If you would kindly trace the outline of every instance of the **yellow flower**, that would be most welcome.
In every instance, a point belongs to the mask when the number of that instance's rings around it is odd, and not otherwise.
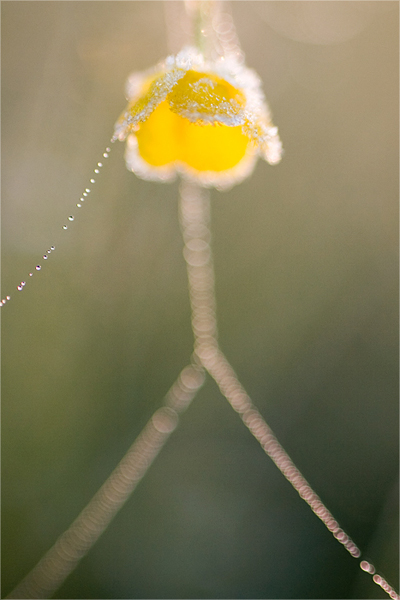
[[[263,95],[259,78],[254,72],[239,64],[221,59],[217,62],[207,63],[202,55],[193,48],[187,48],[175,56],[171,56],[155,68],[142,74],[134,74],[128,79],[127,88],[128,105],[115,125],[114,139],[127,140],[126,159],[127,167],[139,176],[148,180],[172,181],[178,173],[205,186],[214,186],[220,189],[227,188],[241,181],[251,173],[259,155],[272,165],[281,161],[282,148],[276,127],[272,125],[268,108]]]

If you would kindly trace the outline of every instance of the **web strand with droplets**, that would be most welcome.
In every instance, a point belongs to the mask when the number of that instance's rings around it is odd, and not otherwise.
[[[220,390],[232,407],[240,416],[243,422],[284,476],[326,527],[354,558],[359,558],[362,553],[354,542],[341,528],[330,512],[299,471],[243,388],[230,364],[219,348],[217,337],[216,303],[214,288],[215,279],[210,241],[211,235],[208,225],[210,218],[210,207],[209,192],[189,182],[181,181],[181,192],[180,217],[185,246],[183,251],[187,266],[192,314],[192,324],[195,340],[195,355],[202,366],[206,369],[217,384]],[[398,600],[399,596],[382,576],[375,574],[375,567],[364,559],[360,564],[361,569],[373,576],[373,581],[378,585],[392,598]]]
[[[357,546],[340,527],[332,515],[298,470],[244,390],[231,366],[219,348],[217,338],[217,327],[213,261],[210,243],[211,236],[209,228],[210,208],[208,192],[184,180],[181,185],[181,198],[180,213],[184,242],[184,255],[187,265],[195,347],[193,359],[195,363],[183,370],[177,381],[166,396],[165,406],[156,412],[113,472],[94,497],[69,528],[18,586],[9,594],[8,598],[49,598],[59,587],[97,540],[134,490],[137,484],[144,476],[178,422],[178,414],[185,410],[200,388],[204,380],[203,367],[209,372],[226,398],[267,454],[294,488],[337,539],[353,557],[358,558],[361,553]],[[375,573],[375,567],[364,559],[360,564],[361,569],[373,576],[373,581],[378,585],[392,598],[396,600],[400,597],[382,576]]]
[[[23,291],[28,282],[34,276],[35,272],[40,272],[43,267],[40,261],[28,274],[27,278],[22,280],[16,287],[17,291]],[[80,196],[79,200],[75,205],[77,209],[81,209],[84,203],[93,189],[86,187]],[[47,261],[51,254],[56,248],[54,244],[47,246],[47,249],[42,256],[42,260]],[[74,222],[75,218],[74,214],[70,214],[67,218],[65,223],[62,226],[62,230],[67,231],[70,223]],[[0,307],[2,307],[11,300],[11,294],[9,294],[0,299]],[[96,178],[103,166],[103,162],[99,161],[93,171]],[[107,146],[102,155],[104,159],[108,158],[111,151],[111,147]],[[93,175],[88,182],[92,186],[96,183],[96,179]],[[111,144],[115,142],[114,136],[110,141]]]
[[[106,481],[68,529],[60,536],[56,542],[33,569],[6,598],[38,599],[51,597],[103,533],[111,521],[126,502],[157,456],[178,424],[179,415],[185,411],[204,382],[204,370],[200,367],[192,363],[183,370],[165,397],[164,406],[155,412],[135,441]]]
[[[192,323],[195,339],[195,361],[207,370],[217,383],[222,393],[238,413],[249,430],[284,475],[319,518],[354,558],[360,557],[360,550],[341,528],[331,514],[295,466],[253,404],[218,345],[213,265],[208,224],[209,216],[209,200],[205,191],[185,182],[181,186],[181,215],[185,245],[184,255],[187,262],[192,310]],[[47,598],[58,588],[80,560],[90,549],[143,477],[176,426],[178,414],[188,406],[202,384],[203,376],[201,369],[191,366],[185,369],[166,397],[165,407],[156,412],[115,470],[89,504],[32,571],[8,597],[13,598]],[[219,10],[212,17],[214,44],[218,54],[226,58],[233,54],[237,60],[243,57],[232,19],[228,12]],[[373,576],[373,580],[393,599],[400,598],[383,577],[377,574],[373,565],[364,560],[360,564],[361,569]],[[81,208],[91,189],[86,187],[76,207]],[[44,261],[56,248],[51,245],[43,256]],[[22,292],[27,282],[22,280],[16,288]],[[12,296],[6,296],[0,303],[1,307],[10,300]],[[100,161],[93,173],[97,174],[103,165]],[[107,158],[111,148],[107,148],[102,157]],[[67,220],[72,223],[75,219],[72,213]],[[38,264],[34,269],[39,272],[42,267]],[[187,387],[192,375],[193,384]],[[194,3],[187,1],[187,7]],[[93,177],[89,183],[96,183]],[[68,230],[68,223],[62,229]],[[33,277],[34,270],[28,276]]]

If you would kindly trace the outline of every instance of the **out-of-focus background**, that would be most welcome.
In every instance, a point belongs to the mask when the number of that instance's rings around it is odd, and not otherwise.
[[[2,2],[2,293],[13,297],[2,313],[3,421],[2,494],[3,597],[12,589],[73,520],[121,458],[190,357],[192,346],[188,293],[177,214],[177,184],[161,185],[139,180],[125,169],[122,144],[116,144],[83,209],[74,207],[110,137],[116,119],[125,106],[124,85],[128,73],[150,67],[168,53],[164,8],[161,2],[30,2]],[[232,2],[232,11],[248,64],[259,73],[286,151],[282,164],[273,168],[259,161],[253,177],[226,193],[212,192],[212,227],[221,346],[259,409],[302,472],[345,529],[391,583],[398,586],[397,337],[398,62],[398,2]],[[153,467],[107,531],[58,592],[56,598],[384,598],[384,594],[324,528],[259,447],[209,379]],[[16,288],[53,242],[57,249],[20,294]],[[66,233],[61,228],[70,213],[77,217]]]

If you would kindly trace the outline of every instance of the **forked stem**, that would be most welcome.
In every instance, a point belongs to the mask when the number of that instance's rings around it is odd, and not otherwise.
[[[250,399],[218,344],[213,262],[210,242],[211,236],[208,224],[210,219],[210,204],[208,191],[184,180],[180,189],[180,218],[185,245],[184,255],[187,266],[195,348],[194,363],[184,369],[166,396],[164,406],[157,410],[110,476],[66,532],[61,535],[53,546],[7,598],[50,598],[91,548],[135,489],[178,424],[178,415],[186,409],[204,382],[204,367],[216,382],[221,392],[241,418],[246,426],[281,472],[334,536],[348,551],[353,557],[358,558],[361,553],[357,546],[340,527],[332,515],[298,470]],[[375,583],[381,587],[393,600],[399,600],[399,596],[382,576],[375,574],[374,566],[364,560],[360,564],[361,569],[371,574]]]

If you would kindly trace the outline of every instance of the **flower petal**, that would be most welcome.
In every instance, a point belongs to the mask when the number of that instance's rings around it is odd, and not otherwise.
[[[139,98],[135,97],[131,101],[116,123],[115,130],[115,137],[123,141],[129,133],[134,132],[140,122],[145,122],[159,104],[164,101],[167,95],[180,79],[185,75],[185,71],[181,69],[174,69],[158,76],[154,76],[148,79],[143,85],[142,94]]]
[[[126,157],[127,166],[139,176],[151,180],[170,181],[178,172],[197,181],[203,185],[227,188],[247,177],[254,168],[257,154],[272,164],[279,162],[282,154],[282,148],[277,129],[272,123],[259,78],[255,72],[232,60],[207,63],[202,55],[193,48],[187,48],[175,56],[170,56],[155,68],[140,75],[134,74],[128,80],[128,106],[116,124],[114,138],[122,140],[128,138]]]
[[[206,73],[189,70],[175,85],[167,97],[170,109],[191,122],[200,124],[209,123],[222,123],[232,127],[244,123],[244,108],[246,104],[246,99],[243,93],[225,80],[212,73]]]

